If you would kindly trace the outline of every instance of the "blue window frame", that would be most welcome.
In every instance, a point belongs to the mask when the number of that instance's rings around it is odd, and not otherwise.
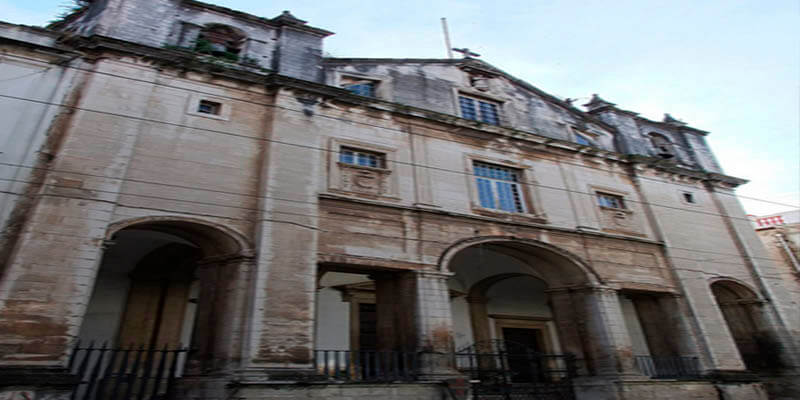
[[[367,97],[375,97],[375,82],[361,82],[359,83],[348,84],[344,86],[344,88],[354,94]]]
[[[492,125],[499,125],[499,117],[498,104],[490,101],[461,95],[459,98],[459,104],[462,118],[483,122]]]
[[[608,208],[621,209],[626,209],[624,200],[622,196],[606,193],[601,192],[597,192],[597,201],[599,206]]]
[[[475,161],[473,165],[477,188],[479,201],[481,207],[493,209],[497,209],[510,212],[525,212],[525,210],[520,183],[520,172],[515,169]]]
[[[576,133],[575,134],[575,142],[582,145],[589,146],[594,146],[594,144],[590,139],[583,135]]]
[[[359,166],[378,168],[386,168],[385,158],[385,154],[347,147],[341,147],[340,152],[339,160],[341,163]]]

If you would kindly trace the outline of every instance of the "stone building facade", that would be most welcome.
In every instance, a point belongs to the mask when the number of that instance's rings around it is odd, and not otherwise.
[[[425,399],[463,398],[465,370],[459,355],[491,353],[491,343],[522,343],[530,354],[552,355],[540,368],[568,362],[576,376],[558,375],[577,399],[795,399],[800,323],[796,300],[752,228],[733,191],[746,181],[723,174],[704,138],[707,134],[667,115],[662,122],[647,119],[596,96],[582,110],[477,59],[347,59],[322,57],[322,40],[331,34],[285,12],[270,20],[191,0],[96,0],[48,29],[0,24],[0,106],[6,122],[2,128],[2,226],[0,285],[0,397],[47,399],[112,389],[87,388],[93,368],[77,371],[70,360],[77,343],[167,349],[190,343],[191,353],[173,353],[178,381],[170,396],[187,399],[350,398]],[[377,352],[399,355],[403,378],[371,384],[340,365]],[[96,364],[98,383],[116,361]],[[518,377],[531,372],[512,366],[502,372]],[[680,364],[668,376],[659,359]]]

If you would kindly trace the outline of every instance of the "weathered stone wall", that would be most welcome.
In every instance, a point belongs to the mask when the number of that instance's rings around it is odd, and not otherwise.
[[[236,28],[247,36],[239,56],[241,61],[245,61],[250,65],[256,64],[260,67],[277,71],[284,75],[317,82],[321,78],[319,66],[322,54],[322,38],[330,33],[324,32],[311,32],[302,28],[298,29],[224,8],[174,0],[110,0],[102,2],[94,2],[83,15],[57,28],[87,35],[95,34],[158,48],[173,46],[193,49],[200,30],[209,24],[222,24]]]
[[[341,77],[350,74],[375,80],[378,87],[378,98],[451,115],[460,116],[458,98],[459,94],[485,98],[500,104],[500,125],[506,126],[551,138],[572,141],[577,128],[595,142],[597,147],[608,150],[615,150],[614,139],[610,130],[588,120],[577,111],[533,89],[523,87],[519,84],[499,75],[487,80],[487,88],[476,89],[471,82],[471,74],[458,66],[465,60],[397,60],[327,59],[325,83],[334,86],[340,86]]]
[[[72,56],[68,51],[43,53],[36,50],[36,46],[54,46],[56,37],[54,33],[2,23],[0,23],[0,37],[3,55],[0,59],[0,79],[3,83],[0,93],[5,97],[0,98],[0,107],[3,111],[4,122],[0,128],[0,173],[0,229],[4,230],[0,244],[0,261],[5,259],[14,232],[18,231],[24,211],[30,206],[32,194],[36,187],[35,183],[41,176],[41,168],[45,166],[49,156],[57,152],[61,135],[58,129],[54,126],[59,119],[63,120],[70,111],[57,106],[73,94],[75,71],[52,63],[60,63]]]
[[[222,400],[233,399],[262,400],[283,399],[290,400],[314,398],[336,400],[386,399],[391,400],[439,400],[447,397],[445,385],[437,384],[326,384],[318,383],[298,385],[284,384],[260,385],[256,384],[236,386],[206,386],[200,383],[192,387],[187,386],[181,398],[197,400]]]

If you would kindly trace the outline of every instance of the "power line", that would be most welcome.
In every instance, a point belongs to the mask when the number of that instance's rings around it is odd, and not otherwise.
[[[192,93],[197,93],[265,107],[278,108],[297,113],[304,113],[304,111],[272,104],[243,99],[211,92],[207,92],[136,78],[72,66],[66,65],[62,67],[90,73],[98,74],[160,86]],[[453,140],[449,140],[413,132],[407,132],[402,130],[355,120],[325,115],[316,115],[323,118],[338,120],[406,134],[421,136],[454,143],[469,145],[469,143]],[[722,195],[730,195],[741,199],[745,199],[793,208],[798,208],[800,205],[792,205],[775,201],[740,195],[717,192]],[[639,179],[679,186],[694,188],[694,186],[637,175]],[[594,171],[598,170],[610,173],[618,173],[607,169],[592,167],[560,160],[559,163],[590,169]],[[264,95],[247,89],[235,87],[226,87],[226,90],[234,90],[250,94]],[[244,135],[238,135],[244,138],[274,142],[279,142],[272,139],[256,138]],[[395,161],[391,162],[427,168],[439,169],[439,168]],[[34,58],[14,55],[16,57],[36,61],[41,61]],[[119,62],[141,68],[137,65],[126,61],[117,60]],[[207,130],[212,132],[236,135],[232,133],[212,130]],[[296,144],[282,143],[312,148],[314,147]],[[37,101],[33,99],[19,98],[30,101]],[[352,113],[354,112],[346,108],[345,112]],[[154,121],[166,124],[171,124],[164,121]],[[317,148],[321,150],[332,151],[328,149]],[[87,111],[102,112],[95,110],[83,110]],[[57,106],[71,107],[61,104]],[[204,129],[191,127],[189,129]]]
[[[250,140],[268,142],[336,154],[340,154],[339,151],[314,146],[271,139],[253,137],[229,132],[206,128],[202,128],[146,118],[90,109],[45,101],[0,94],[0,97],[5,98],[79,110],[87,112],[108,115],[120,118],[126,118],[146,122],[168,125],[187,129],[196,130],[244,138]],[[712,212],[647,202],[631,199],[624,199],[630,203],[643,204],[682,211],[749,221],[747,218],[735,217]],[[397,164],[430,169],[438,171],[473,177],[477,176],[469,172],[452,170],[444,168],[396,160],[386,160]],[[570,189],[520,181],[517,184],[584,195],[594,197],[595,193],[584,192]],[[38,168],[22,164],[5,163],[0,164],[25,168]],[[48,171],[76,174],[84,174],[76,171],[61,171],[47,168]],[[105,179],[124,179],[104,176]],[[618,173],[612,171],[602,170],[611,173]],[[663,180],[658,183],[668,183]]]
[[[258,138],[226,132],[186,126],[163,121],[151,120],[147,120],[150,122],[180,126],[189,129],[201,130],[224,134],[232,135],[254,140],[260,140],[274,142],[281,144],[306,147],[310,149],[326,151],[334,153],[339,153],[337,151],[293,143],[275,141],[270,139]],[[474,174],[442,168],[397,161],[395,163],[434,169],[451,173],[474,176]],[[531,185],[548,189],[565,191],[585,195],[592,196],[595,194],[562,188],[524,182],[518,182],[521,184]],[[629,201],[636,203],[647,204],[658,207],[670,208],[688,212],[698,212],[700,211],[670,206],[660,204],[650,203],[634,200]],[[0,95],[0,96],[25,101],[32,101],[62,107],[70,108],[71,106],[57,103],[46,102],[18,97]],[[71,107],[74,108],[89,112],[103,113],[122,118],[138,118],[136,117],[95,110],[84,109],[78,107]],[[196,93],[203,93],[199,91],[194,91],[187,89],[143,80],[139,80],[151,84],[165,86]],[[407,132],[377,125],[367,124],[371,126],[382,129],[393,130],[407,134],[416,134],[422,136],[427,136],[417,133]],[[233,195],[245,197],[268,198],[267,196],[256,196],[232,192],[226,192]],[[715,213],[700,212],[704,214],[726,217],[736,219],[749,220],[745,218],[738,218]],[[40,168],[48,171],[75,174],[81,174],[74,171],[59,171],[54,169],[44,168]],[[747,198],[792,207],[786,204],[774,202],[762,199],[751,198],[744,196],[738,196],[741,198]],[[276,106],[268,104],[261,104],[265,106],[278,107],[288,111],[297,112],[303,111],[289,108]],[[661,183],[667,183],[676,184],[676,183],[644,177],[639,178],[652,180]],[[561,163],[586,168],[590,168],[583,165],[567,162],[560,161]],[[4,164],[26,168],[37,168],[20,164],[13,164],[6,163]],[[233,100],[255,104],[260,103],[229,97]],[[337,119],[354,123],[365,124],[361,121],[357,121],[346,119],[338,118]],[[118,78],[137,80],[130,78],[112,74],[104,73]],[[130,180],[125,178],[116,178],[104,176],[102,178],[120,180]],[[436,138],[434,139],[466,144],[463,142]],[[184,187],[193,190],[210,190],[194,187]],[[85,71],[95,73],[103,73],[99,71],[94,71],[71,67]],[[152,184],[158,184],[177,187],[177,185],[172,185],[153,182],[148,182]],[[275,198],[278,200],[300,202],[297,200],[279,199]],[[605,169],[591,168],[608,172],[614,172]],[[684,249],[690,251],[701,251],[696,249]],[[237,90],[243,90],[249,93],[256,93],[243,89]],[[172,201],[182,201],[175,199],[168,199]],[[322,116],[328,118],[336,118],[329,116]],[[742,257],[738,255],[731,255],[729,256]],[[219,97],[217,94],[209,94]],[[219,206],[222,207],[232,207],[230,206]]]
[[[130,196],[161,200],[226,208],[235,208],[253,212],[297,216],[308,218],[330,219],[328,220],[352,222],[354,218],[340,218],[317,214],[317,215],[246,207],[223,205],[212,203],[181,199],[175,199],[166,197],[90,189],[97,192],[115,194],[121,196]],[[316,226],[311,226],[293,221],[260,218],[261,220],[298,225],[304,228],[321,231],[328,233],[335,233],[359,235],[366,235],[388,239],[430,243],[442,245],[451,245],[451,242],[427,239],[409,238],[410,237],[388,235],[372,232],[361,232],[330,230],[326,230]],[[94,199],[92,200],[112,203],[118,206],[132,208],[216,218],[243,221],[252,221],[252,219],[231,217],[218,214],[210,214],[131,204]],[[740,266],[744,264],[744,255],[715,252],[662,245],[667,248],[704,253],[716,254],[741,259],[743,263],[722,262],[712,259],[696,259],[672,255],[668,256],[672,258],[681,259],[698,262],[711,262],[728,265]],[[77,197],[46,193],[39,196],[58,197],[70,199],[81,199]],[[783,260],[764,257],[750,257],[752,258],[781,263]],[[68,189],[75,189],[74,187],[50,184],[44,184],[47,186]],[[353,211],[360,211],[359,209],[339,206],[331,208]],[[367,223],[381,225],[379,221],[358,221],[362,224]],[[647,268],[662,269],[658,267],[639,266]],[[380,221],[394,221],[390,219],[384,219]],[[626,240],[620,236],[619,240]]]

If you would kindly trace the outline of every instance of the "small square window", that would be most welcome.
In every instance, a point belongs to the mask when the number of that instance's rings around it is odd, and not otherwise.
[[[690,192],[684,192],[682,193],[683,199],[686,203],[695,204],[696,202],[694,195]]]
[[[525,212],[520,181],[521,172],[516,169],[475,161],[473,165],[476,182],[479,201],[481,207],[511,212]]]
[[[619,209],[621,210],[626,208],[624,200],[622,196],[607,193],[597,192],[596,194],[597,198],[597,202],[599,206],[608,208]]]
[[[206,100],[201,100],[198,104],[197,112],[200,113],[215,115],[220,115],[222,104],[217,102]]]
[[[460,95],[459,98],[459,104],[462,118],[483,122],[492,125],[499,125],[499,103],[488,100]]]
[[[341,147],[339,157],[339,162],[351,165],[385,169],[386,167],[386,158],[385,154],[376,152],[358,149],[350,147]]]

